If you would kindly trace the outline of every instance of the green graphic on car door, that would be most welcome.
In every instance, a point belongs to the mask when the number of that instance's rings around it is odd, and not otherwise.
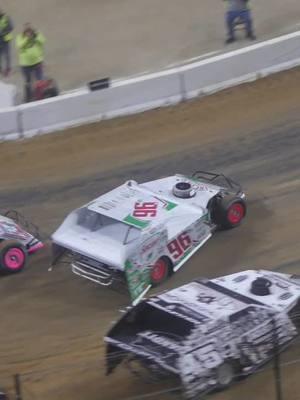
[[[138,302],[141,297],[151,288],[151,267],[164,253],[167,243],[167,231],[164,229],[160,231],[161,227],[157,227],[144,232],[138,245],[135,252],[132,255],[125,263],[125,273],[132,302]]]

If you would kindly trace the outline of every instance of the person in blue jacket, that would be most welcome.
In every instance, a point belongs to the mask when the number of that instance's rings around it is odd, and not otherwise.
[[[253,31],[253,25],[251,12],[250,8],[248,4],[248,0],[224,0],[227,4],[226,23],[228,31],[228,36],[226,42],[228,44],[233,42],[236,40],[235,35],[235,27],[238,20],[242,21],[245,25],[246,30],[247,38],[251,40],[255,40],[256,38]]]

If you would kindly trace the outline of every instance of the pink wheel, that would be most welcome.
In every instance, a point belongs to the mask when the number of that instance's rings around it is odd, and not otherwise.
[[[27,253],[24,247],[20,243],[13,241],[3,241],[0,246],[0,270],[9,273],[15,273],[21,271],[24,267],[26,263],[27,259]]]
[[[151,272],[151,278],[152,286],[157,286],[166,280],[169,275],[170,268],[170,264],[167,258],[159,258],[153,266]]]
[[[17,248],[11,247],[13,248],[8,249],[4,256],[4,263],[6,267],[7,268],[14,271],[19,270],[22,268],[25,260],[25,255],[23,251],[19,248]]]

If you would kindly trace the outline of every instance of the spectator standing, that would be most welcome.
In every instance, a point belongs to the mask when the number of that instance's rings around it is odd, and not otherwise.
[[[7,77],[11,71],[11,42],[13,38],[13,33],[12,35],[13,28],[13,24],[11,18],[0,8],[0,73]],[[5,59],[5,68],[3,68],[2,60]]]
[[[238,19],[244,23],[246,28],[247,38],[251,40],[255,40],[256,38],[253,32],[253,28],[252,17],[250,9],[248,4],[248,0],[224,0],[227,1],[227,6],[226,21],[228,32],[228,37],[226,41],[227,44],[231,43],[235,41],[235,26]]]
[[[41,32],[37,31],[28,23],[24,25],[24,29],[22,33],[17,35],[16,41],[16,45],[19,53],[19,63],[24,77],[25,83],[25,102],[30,101],[32,97],[32,88],[33,80],[42,80],[44,76],[43,71],[44,51],[44,47],[45,39]]]

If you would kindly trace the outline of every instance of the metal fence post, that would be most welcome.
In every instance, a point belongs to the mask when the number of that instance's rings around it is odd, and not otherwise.
[[[276,396],[276,400],[281,400],[283,399],[282,392],[281,377],[280,360],[280,356],[278,339],[276,321],[274,317],[274,315],[272,319],[273,329],[273,342],[274,362],[274,374],[275,384]]]
[[[21,379],[20,374],[16,374],[15,376],[14,374],[15,390],[15,400],[23,400],[22,396],[21,387]]]

